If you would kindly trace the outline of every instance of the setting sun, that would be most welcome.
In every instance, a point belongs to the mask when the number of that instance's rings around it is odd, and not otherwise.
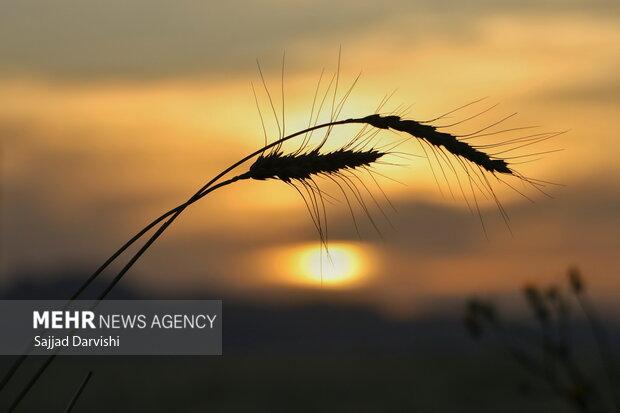
[[[311,247],[301,251],[296,257],[298,264],[300,275],[312,282],[321,284],[325,286],[345,285],[354,282],[360,278],[362,270],[361,265],[361,258],[355,249],[349,246],[343,245],[337,245],[339,246],[329,247],[329,253],[319,246]]]
[[[361,243],[337,242],[329,243],[329,254],[322,248],[318,242],[312,242],[277,248],[262,254],[263,262],[269,262],[273,272],[269,278],[277,282],[304,287],[329,288],[348,288],[360,285],[366,281],[370,275],[373,265],[373,249]],[[280,263],[286,263],[283,267]]]

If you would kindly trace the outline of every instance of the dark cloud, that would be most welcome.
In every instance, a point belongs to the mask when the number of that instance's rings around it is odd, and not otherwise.
[[[52,2],[37,0],[3,1],[0,17],[0,73],[45,75],[66,78],[103,77],[126,77],[139,78],[197,73],[226,75],[243,70],[253,70],[252,58],[259,57],[272,61],[285,49],[294,49],[299,59],[313,59],[308,50],[337,49],[339,44],[354,43],[359,34],[393,18],[410,19],[406,33],[398,33],[396,39],[406,39],[406,47],[412,47],[422,39],[450,36],[454,39],[462,39],[477,23],[478,18],[487,14],[524,12],[543,13],[580,12],[603,13],[619,8],[616,1],[511,1],[501,2],[482,0],[467,2],[449,0],[439,1],[419,1],[391,0],[379,2],[363,2],[353,1],[335,2],[324,0],[309,2],[258,1],[231,1],[225,2],[178,0],[173,2],[160,0],[97,1],[60,0]]]
[[[572,263],[598,265],[597,274],[617,273],[620,269],[613,259],[620,246],[620,194],[617,184],[605,176],[594,176],[589,179],[555,191],[556,199],[538,198],[536,205],[521,199],[505,205],[510,213],[514,237],[510,237],[494,208],[483,210],[490,240],[486,240],[476,214],[471,214],[464,207],[421,201],[413,188],[392,200],[399,212],[395,213],[385,206],[395,228],[391,229],[376,210],[374,214],[385,238],[381,242],[358,208],[357,215],[362,240],[372,243],[389,266],[378,283],[359,293],[368,300],[392,302],[391,296],[400,294],[410,301],[410,294],[436,296],[441,288],[450,289],[451,277],[468,277],[477,271],[495,272],[485,265],[491,260],[500,260],[507,273],[496,276],[507,280],[513,274],[537,274],[546,262],[562,268]],[[121,182],[110,175],[124,164],[130,165],[136,154],[130,153],[122,157],[54,144],[54,135],[7,120],[0,128],[0,138],[6,138],[6,149],[11,151],[22,143],[27,149],[29,167],[2,177],[2,199],[0,212],[2,279],[9,280],[26,271],[41,273],[50,268],[93,268],[149,220],[185,197],[185,191],[160,184],[133,191],[120,190],[109,183]],[[256,279],[264,269],[250,259],[265,249],[309,241],[318,243],[318,237],[307,214],[299,209],[287,212],[256,211],[248,207],[230,211],[222,198],[215,197],[191,208],[139,263],[129,280],[151,289],[166,288],[172,283],[176,286],[206,285],[236,294],[270,298],[290,296],[290,287],[271,285],[267,288]],[[327,207],[330,240],[359,240],[345,202]],[[475,263],[475,268],[445,268],[442,263]],[[619,293],[620,284],[607,289]],[[136,172],[129,168],[120,175]],[[269,185],[256,181],[255,186]],[[138,175],[148,177],[143,170]]]
[[[131,196],[108,192],[91,201],[83,199],[71,208],[55,206],[55,197],[65,194],[78,201],[80,191],[73,193],[82,183],[69,181],[63,184],[61,175],[48,174],[38,185],[35,181],[15,181],[4,191],[3,226],[4,251],[16,266],[36,256],[44,263],[49,262],[68,266],[81,257],[95,257],[130,235],[129,231],[147,222],[148,216],[137,219],[140,211],[153,210],[148,206],[168,204],[171,197],[168,193],[137,193]],[[539,199],[535,205],[524,200],[506,205],[511,217],[511,223],[521,254],[536,254],[538,248],[548,248],[568,254],[578,247],[580,253],[611,256],[620,245],[615,235],[620,229],[620,193],[613,183],[605,184],[597,178],[557,191],[557,199]],[[385,250],[420,257],[446,258],[458,255],[482,256],[508,235],[494,207],[483,211],[491,240],[486,240],[478,218],[460,207],[417,201],[413,197],[394,200],[398,213],[387,211],[396,229],[391,229],[375,210],[374,215],[385,239],[377,245]],[[317,241],[318,236],[306,214],[281,214],[273,224],[258,231],[250,228],[245,232],[236,227],[229,232],[218,230],[188,230],[204,220],[200,208],[189,210],[183,220],[181,232],[157,248],[165,262],[182,262],[186,270],[202,267],[211,260],[235,262],[239,253],[296,242]],[[350,214],[344,205],[328,207],[329,233],[332,240],[358,240]],[[362,240],[379,241],[370,224],[358,209],[357,214]],[[238,219],[251,225],[253,219],[251,214]],[[286,239],[281,238],[286,230]],[[56,189],[48,192],[47,187]]]

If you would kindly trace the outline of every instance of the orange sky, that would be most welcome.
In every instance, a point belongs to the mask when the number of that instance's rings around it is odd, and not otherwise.
[[[557,281],[568,264],[581,264],[598,296],[610,302],[620,294],[619,267],[617,258],[620,202],[617,163],[620,91],[620,33],[615,3],[586,6],[579,2],[496,6],[474,2],[470,9],[455,3],[440,13],[430,2],[406,6],[394,0],[394,12],[361,8],[349,15],[339,6],[313,30],[304,24],[302,16],[320,12],[320,4],[308,3],[305,10],[276,2],[251,3],[259,18],[234,31],[218,21],[218,14],[234,20],[224,5],[195,10],[186,2],[138,18],[139,4],[130,2],[125,14],[117,14],[115,1],[95,12],[62,2],[52,14],[39,13],[33,30],[24,4],[0,19],[0,93],[0,138],[2,142],[2,280],[7,285],[24,271],[38,273],[77,266],[93,268],[150,218],[188,198],[207,178],[262,144],[262,133],[249,83],[258,81],[254,59],[260,56],[273,94],[278,95],[281,54],[286,49],[285,113],[288,132],[305,127],[315,83],[322,66],[332,73],[342,44],[342,81],[344,85],[363,72],[342,117],[370,114],[382,96],[398,87],[390,107],[413,104],[408,116],[424,120],[486,95],[489,99],[449,120],[454,122],[499,101],[497,109],[457,131],[473,131],[515,111],[520,114],[505,127],[540,125],[543,131],[571,130],[535,150],[566,149],[518,167],[530,175],[567,185],[552,190],[555,200],[534,193],[534,205],[506,188],[497,190],[512,216],[513,237],[503,225],[492,202],[484,205],[489,241],[463,201],[441,196],[425,158],[412,158],[405,167],[382,166],[379,171],[406,184],[380,179],[398,214],[384,204],[397,230],[381,220],[382,242],[365,223],[360,241],[343,202],[329,207],[330,232],[360,274],[337,286],[351,297],[393,313],[414,311],[436,299],[518,290],[524,281]],[[292,189],[278,182],[243,182],[214,194],[186,213],[125,280],[151,289],[209,287],[227,294],[285,301],[287,295],[309,288],[294,256],[310,252],[320,244],[302,201]],[[332,138],[334,147],[351,132],[346,129]],[[275,123],[267,117],[270,137],[276,137]],[[423,155],[413,143],[402,150]],[[260,108],[269,112],[264,97]],[[385,142],[395,138],[386,132]]]

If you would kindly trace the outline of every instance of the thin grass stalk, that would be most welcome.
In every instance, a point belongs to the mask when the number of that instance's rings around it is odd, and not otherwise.
[[[197,191],[189,200],[165,213],[153,221],[140,231],[111,256],[77,289],[68,302],[73,301],[113,262],[128,248],[164,219],[170,217],[130,260],[126,266],[122,269],[98,298],[97,301],[103,300],[131,267],[150,246],[186,208],[212,191],[231,182],[225,181],[215,187],[210,187],[230,172],[251,159],[288,140],[317,129],[351,123],[359,123],[360,119],[348,119],[329,122],[307,128],[277,140],[246,156],[233,164],[218,174]],[[56,357],[57,353],[51,355],[37,371],[33,377],[26,385],[11,405],[10,412],[15,409]],[[5,387],[29,355],[25,354],[18,357],[3,379],[0,391]],[[241,178],[235,176],[235,181]]]
[[[620,404],[620,399],[617,376],[614,358],[607,335],[606,330],[602,327],[596,312],[582,292],[576,293],[577,300],[587,320],[593,337],[596,344],[606,378],[607,384],[610,394],[610,398],[615,412],[619,412]]]
[[[107,296],[113,288],[133,265],[166,229],[182,212],[189,205],[186,203],[181,205],[182,208],[175,208],[176,212],[158,229],[122,269],[95,301],[95,306]],[[48,357],[14,400],[9,409],[9,412],[13,412],[47,369],[60,352],[60,349],[56,349],[54,353]],[[237,176],[210,187],[201,193],[193,202],[198,200],[217,189],[230,184],[240,179],[246,179],[241,176]]]
[[[512,174],[505,161],[500,159],[491,159],[486,153],[479,151],[467,144],[458,140],[456,136],[436,132],[435,128],[415,121],[402,119],[398,116],[382,116],[378,114],[374,114],[365,117],[326,122],[322,124],[313,126],[281,138],[246,156],[221,172],[199,189],[189,200],[160,216],[140,231],[103,263],[82,285],[69,299],[69,303],[73,301],[113,262],[130,246],[145,235],[148,231],[167,218],[167,219],[128,262],[99,296],[97,302],[104,299],[127,272],[187,207],[217,188],[227,185],[241,179],[249,178],[248,174],[238,176],[226,181],[216,184],[223,177],[244,163],[257,156],[261,155],[267,150],[274,147],[280,148],[281,143],[293,138],[321,128],[331,128],[338,125],[351,124],[364,124],[372,126],[378,129],[392,129],[407,133],[413,137],[425,140],[434,145],[444,147],[455,156],[460,156],[492,173],[498,172]],[[44,363],[34,377],[20,394],[14,403],[15,407],[47,368],[55,356],[55,353]],[[6,386],[26,358],[27,354],[18,358],[0,383],[0,391]]]
[[[94,372],[90,371],[89,371],[83,380],[78,388],[67,406],[64,411],[64,413],[70,413],[73,409],[77,401],[83,392]]]

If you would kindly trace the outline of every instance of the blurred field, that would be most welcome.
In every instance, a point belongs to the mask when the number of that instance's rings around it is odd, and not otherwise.
[[[481,412],[566,411],[564,405],[555,399],[535,394],[524,398],[516,389],[523,374],[502,358],[475,353],[449,353],[434,354],[306,356],[225,355],[221,358],[162,358],[62,359],[49,373],[35,393],[23,403],[24,411],[61,411],[89,367],[96,373],[77,406],[77,411],[144,411],[159,412],[182,411],[247,412],[373,412],[384,411]]]
[[[158,412],[181,411],[252,412],[375,412],[379,411],[470,412],[565,412],[568,408],[541,383],[533,379],[502,352],[493,340],[485,339],[480,343],[471,340],[461,322],[463,302],[453,302],[434,314],[399,320],[391,319],[363,306],[330,304],[318,300],[313,304],[281,305],[259,305],[224,298],[224,356],[217,357],[61,357],[49,370],[25,401],[23,411],[59,410],[65,405],[86,372],[92,370],[94,375],[78,405],[78,411],[145,411]],[[602,374],[587,326],[577,317],[573,332],[577,358],[590,377],[601,380]],[[49,285],[36,291],[24,285],[13,288],[10,298],[38,298],[44,296],[55,298],[64,291],[74,287],[69,280],[64,283]],[[8,390],[4,404],[35,368],[35,360],[31,359]],[[613,348],[620,348],[620,324],[605,317],[604,322],[611,335]],[[135,292],[121,287],[112,298],[140,298]],[[0,372],[8,367],[13,358],[1,357]],[[198,296],[212,296],[210,292],[192,292]],[[536,325],[525,319],[517,318],[535,329]]]

